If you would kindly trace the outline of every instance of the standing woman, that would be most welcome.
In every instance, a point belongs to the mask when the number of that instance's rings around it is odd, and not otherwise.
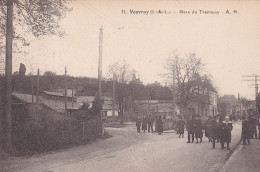
[[[196,143],[198,143],[198,138],[200,138],[200,142],[201,144],[203,135],[202,128],[202,124],[201,120],[197,115],[195,118],[194,125],[195,131]]]
[[[148,120],[146,116],[145,116],[142,121],[142,130],[145,132],[147,129]]]
[[[184,122],[182,117],[180,117],[180,119],[177,124],[179,136],[180,139],[181,135],[182,135],[183,138],[184,136],[184,128],[185,122]]]
[[[224,120],[223,123],[221,127],[221,138],[220,136],[221,147],[222,149],[226,148],[224,146],[225,143],[227,143],[227,149],[230,150],[229,145],[231,141],[231,132],[233,128],[232,123],[229,119],[229,118],[227,115],[225,118],[225,122]]]
[[[162,118],[160,115],[159,118],[157,120],[157,129],[158,135],[162,135],[161,134],[163,131],[163,123]]]

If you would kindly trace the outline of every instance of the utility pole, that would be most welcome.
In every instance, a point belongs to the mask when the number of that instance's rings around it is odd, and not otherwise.
[[[13,151],[12,150],[12,110],[11,106],[12,100],[12,83],[11,85],[12,79],[12,50],[13,30],[13,0],[8,0],[7,3],[7,10],[6,35],[6,57],[5,76],[5,94],[4,111],[6,122],[5,129],[6,127],[6,150],[9,152]]]
[[[102,80],[102,50],[103,46],[102,48],[103,44],[103,29],[101,25],[99,36],[99,53],[98,68],[98,77],[99,87],[98,98],[101,99],[102,95],[102,84],[101,86]]]
[[[101,86],[102,80],[102,52],[103,46],[102,48],[103,44],[103,29],[101,25],[99,36],[99,53],[98,68],[98,80],[99,86],[98,97],[99,101],[102,97],[102,84]],[[101,132],[103,138],[104,135],[103,119],[102,111],[100,112],[101,124]]]
[[[175,113],[175,64],[173,64],[173,72],[172,70],[173,76],[173,83],[172,90],[173,88],[172,97],[172,105],[173,117],[174,119]],[[183,115],[182,113],[181,115]]]
[[[39,69],[38,67],[37,76],[37,81],[36,94],[36,101],[38,104],[39,100]]]
[[[258,110],[259,112],[258,107],[258,78],[256,77],[260,77],[259,75],[252,74],[254,75],[250,75],[242,76],[243,77],[254,78],[254,80],[250,79],[252,80],[242,80],[245,81],[254,81],[255,83],[254,82],[255,87],[254,85],[255,89],[255,104],[256,112],[258,115]]]
[[[73,90],[74,88],[72,86],[72,108],[74,105],[74,91]]]
[[[31,89],[32,97],[32,105],[34,102],[34,82],[32,78],[31,81],[31,87],[32,91]]]
[[[112,115],[114,118],[115,114],[115,74],[113,74],[113,83],[112,96]]]
[[[67,115],[67,69],[65,66],[65,115]]]

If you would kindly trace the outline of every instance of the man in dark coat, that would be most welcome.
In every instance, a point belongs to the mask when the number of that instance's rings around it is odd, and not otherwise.
[[[216,140],[220,139],[219,138],[219,124],[217,120],[217,118],[218,117],[214,116],[211,122],[212,132],[212,140],[213,150],[215,148],[215,144]]]
[[[192,142],[194,142],[194,120],[191,115],[190,115],[187,121],[187,125],[186,126],[188,133],[188,142],[186,143],[190,143],[190,134],[192,137]]]
[[[195,135],[196,139],[196,143],[198,143],[198,138],[200,138],[200,144],[202,141],[203,136],[202,127],[202,123],[201,119],[197,116],[196,115],[194,123]]]
[[[221,126],[221,133],[220,137],[221,147],[222,149],[226,148],[224,146],[225,143],[227,143],[227,147],[228,151],[230,149],[229,146],[229,145],[231,141],[231,132],[233,128],[232,123],[229,119],[229,118],[227,115],[225,118],[225,122],[224,120],[223,123]]]
[[[252,116],[250,116],[249,122],[251,134],[250,138],[251,137],[252,140],[254,137],[257,139],[257,131],[256,127],[258,123],[256,118],[253,114]]]
[[[181,134],[183,138],[184,136],[184,130],[185,122],[184,122],[182,117],[180,117],[180,119],[177,124],[179,136],[180,138]]]
[[[153,119],[151,115],[149,115],[148,120],[148,132],[150,132],[150,129],[152,133],[153,131],[153,123],[154,123]]]
[[[249,122],[245,117],[244,115],[242,118],[242,130],[241,137],[243,141],[244,146],[246,143],[246,141],[247,139],[247,143],[250,144],[250,129]]]
[[[160,115],[157,120],[157,129],[158,135],[162,135],[161,134],[163,131],[163,123],[162,118]]]
[[[142,130],[145,132],[147,129],[147,124],[148,120],[146,116],[145,116],[142,121]]]
[[[136,122],[137,132],[140,133],[141,121],[140,117],[138,117]]]
[[[210,143],[212,140],[212,123],[211,125],[212,121],[212,116],[209,116],[209,117],[205,124],[205,138],[206,136],[209,140]]]

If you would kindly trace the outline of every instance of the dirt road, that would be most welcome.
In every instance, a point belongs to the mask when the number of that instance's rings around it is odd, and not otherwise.
[[[158,135],[155,133],[136,133],[136,129],[134,123],[130,123],[125,128],[106,128],[106,131],[113,135],[113,137],[103,140],[98,140],[97,142],[86,145],[66,149],[28,157],[11,158],[0,163],[2,171],[63,171],[87,171],[91,172],[98,171],[124,172],[131,171],[201,171],[219,171],[224,164],[226,158],[230,151],[226,150],[221,150],[219,144],[216,145],[216,149],[212,149],[212,145],[204,138],[203,143],[187,143],[187,137],[179,138],[174,132],[163,133],[162,135]],[[240,123],[235,123],[232,133],[232,138],[231,149],[235,146],[240,139],[241,125]]]

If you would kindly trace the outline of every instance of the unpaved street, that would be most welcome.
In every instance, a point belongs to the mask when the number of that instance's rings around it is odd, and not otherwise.
[[[222,166],[224,165],[225,159],[230,151],[220,149],[220,144],[216,144],[216,149],[212,149],[212,146],[205,137],[202,143],[186,143],[187,139],[186,135],[182,138],[178,138],[178,134],[171,132],[163,133],[163,135],[158,135],[155,133],[136,133],[135,123],[130,123],[123,128],[108,128],[105,130],[114,136],[110,138],[86,145],[66,149],[29,157],[24,157],[12,158],[1,162],[1,171],[85,171],[109,171],[113,172],[140,171],[152,171],[156,172],[161,171],[219,171]],[[241,123],[235,123],[232,133],[232,137],[231,150],[239,142],[241,131]]]

